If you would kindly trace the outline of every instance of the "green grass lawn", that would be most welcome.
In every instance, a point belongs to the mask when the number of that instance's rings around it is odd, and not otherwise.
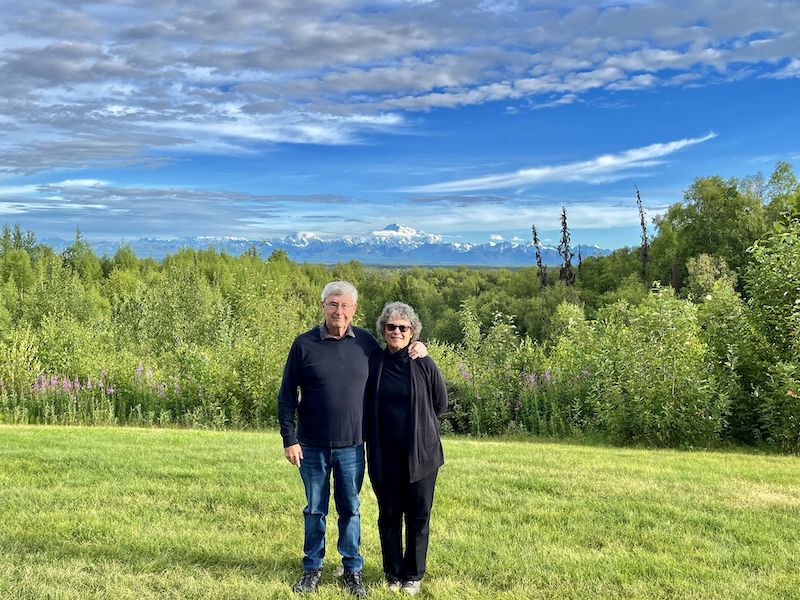
[[[800,598],[800,458],[742,453],[655,451],[544,443],[448,438],[434,506],[428,569],[421,598],[644,598],[751,599]],[[0,426],[0,599],[261,599],[294,597],[290,589],[301,573],[303,490],[298,473],[284,460],[278,432],[209,432],[185,430]],[[362,550],[366,560],[364,575],[371,598],[398,598],[382,586],[376,503],[367,483],[362,496]],[[329,520],[328,558],[318,599],[347,598],[332,572],[337,565],[335,511]]]

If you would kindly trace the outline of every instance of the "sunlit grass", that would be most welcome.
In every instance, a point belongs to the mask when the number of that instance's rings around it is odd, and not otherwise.
[[[800,468],[797,457],[731,453],[699,453],[607,448],[533,442],[447,438],[434,509],[428,573],[423,584],[423,598],[800,598]],[[299,476],[283,457],[278,432],[207,432],[192,430],[0,426],[0,599],[154,598],[251,599],[292,598],[291,586],[300,575],[303,493]],[[375,500],[367,484],[362,496],[364,575],[372,598],[397,597],[382,587]],[[319,599],[347,597],[331,573],[337,563],[335,513],[329,519],[328,560]]]

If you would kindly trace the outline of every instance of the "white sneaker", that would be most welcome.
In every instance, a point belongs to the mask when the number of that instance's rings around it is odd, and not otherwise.
[[[405,581],[402,586],[402,591],[410,596],[414,596],[418,595],[420,591],[421,581]]]
[[[401,588],[401,584],[402,585],[400,581],[387,581],[386,586],[387,584],[387,589],[391,592],[399,592]]]

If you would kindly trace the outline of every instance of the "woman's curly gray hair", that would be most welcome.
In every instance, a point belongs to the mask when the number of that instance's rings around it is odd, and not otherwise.
[[[412,307],[396,300],[395,302],[387,303],[377,321],[376,326],[376,330],[379,337],[385,341],[385,325],[390,319],[395,317],[408,320],[411,326],[412,333],[411,342],[417,341],[422,329],[422,325],[418,316]]]

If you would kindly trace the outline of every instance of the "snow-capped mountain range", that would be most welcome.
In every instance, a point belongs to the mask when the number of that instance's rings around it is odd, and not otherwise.
[[[480,244],[451,242],[444,241],[441,236],[426,233],[395,223],[367,236],[357,236],[329,239],[324,239],[312,234],[298,232],[282,239],[250,240],[239,238],[195,237],[166,240],[146,238],[128,242],[139,257],[159,260],[168,254],[175,254],[181,247],[225,249],[230,254],[238,255],[255,247],[265,258],[275,250],[284,250],[290,259],[300,262],[336,263],[355,259],[363,263],[379,264],[506,265],[536,265],[535,248],[532,243],[525,244],[503,241]],[[561,264],[562,260],[554,246],[541,246],[543,263],[551,265]],[[91,243],[98,255],[113,255],[119,244],[110,242]],[[581,257],[606,254],[611,251],[599,247],[581,245]],[[40,240],[57,250],[65,248],[69,244],[61,239]],[[575,257],[572,263],[577,263],[578,247],[572,247]]]

